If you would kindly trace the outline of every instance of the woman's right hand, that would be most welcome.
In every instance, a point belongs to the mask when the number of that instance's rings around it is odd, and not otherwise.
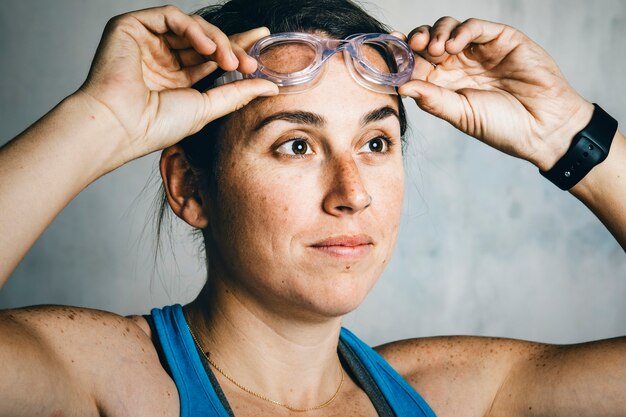
[[[226,71],[237,70],[243,73],[254,72],[258,63],[244,52],[258,39],[269,34],[268,28],[259,28],[229,37],[199,16],[188,16],[173,5],[131,12],[112,18],[107,24],[86,81],[75,94],[93,103],[121,126],[126,135],[121,146],[124,151],[114,165],[119,165],[147,154],[169,146],[198,131],[209,122],[242,107],[256,97],[277,94],[278,88],[267,80],[244,80],[211,89],[203,93],[189,87],[219,68]]]

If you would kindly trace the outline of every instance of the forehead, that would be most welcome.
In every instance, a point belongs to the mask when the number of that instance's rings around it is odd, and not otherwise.
[[[318,114],[328,120],[330,126],[338,127],[343,126],[352,128],[360,122],[362,115],[384,106],[389,106],[398,111],[398,96],[394,95],[378,93],[367,89],[357,83],[351,75],[341,54],[337,54],[327,61],[318,81],[313,87],[306,91],[292,94],[282,94],[272,97],[256,99],[234,114],[233,120],[239,129],[254,125],[268,115],[276,112],[301,110]],[[297,60],[301,58],[297,56],[293,58]]]

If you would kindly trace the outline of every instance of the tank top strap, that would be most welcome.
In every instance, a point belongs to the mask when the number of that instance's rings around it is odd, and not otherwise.
[[[203,362],[191,335],[181,305],[177,304],[151,310],[151,315],[146,317],[153,330],[156,347],[163,365],[169,373],[176,385],[180,400],[180,417],[208,416],[213,417],[233,417],[232,411],[216,380],[209,377],[212,373]],[[339,352],[351,365],[351,370],[374,404],[380,416],[392,415],[406,417],[435,417],[434,413],[423,399],[380,355],[345,328],[341,328]]]
[[[372,378],[396,416],[409,417],[436,417],[435,413],[426,402],[388,363],[383,357],[345,328],[341,328],[340,338],[345,344],[358,358]]]
[[[151,310],[153,322],[162,353],[167,364],[172,378],[176,384],[180,399],[180,417],[187,417],[208,416],[215,417],[229,417],[229,413],[223,405],[214,389],[197,352],[196,347],[188,328],[182,308],[179,304]]]

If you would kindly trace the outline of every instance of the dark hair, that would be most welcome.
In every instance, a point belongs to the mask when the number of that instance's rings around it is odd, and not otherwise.
[[[193,13],[202,16],[205,20],[219,28],[228,36],[262,26],[267,27],[271,33],[286,32],[321,32],[330,38],[343,39],[355,33],[387,33],[392,32],[389,27],[368,14],[362,7],[350,0],[232,0],[203,8]],[[217,184],[217,168],[219,156],[219,142],[227,116],[210,123],[197,133],[184,139],[180,143],[194,172],[198,187],[207,186],[209,191],[214,191]],[[161,232],[165,217],[170,213],[162,183],[157,202],[158,210],[156,221],[157,244],[155,254],[155,259],[158,255]],[[408,127],[405,109],[398,95],[401,135],[403,140]],[[200,230],[194,230],[194,239],[203,236]]]

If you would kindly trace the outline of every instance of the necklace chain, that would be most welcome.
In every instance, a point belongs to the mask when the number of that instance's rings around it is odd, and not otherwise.
[[[196,345],[210,365],[216,369],[219,373],[241,390],[247,393],[265,401],[285,408],[293,412],[306,412],[324,408],[333,402],[337,396],[344,382],[345,378],[343,368],[340,362],[339,363],[341,378],[339,385],[333,395],[327,400],[321,404],[307,408],[299,408],[271,399],[248,388],[239,383],[231,376],[219,367],[210,357],[209,352],[205,352],[188,323],[187,326]]]

